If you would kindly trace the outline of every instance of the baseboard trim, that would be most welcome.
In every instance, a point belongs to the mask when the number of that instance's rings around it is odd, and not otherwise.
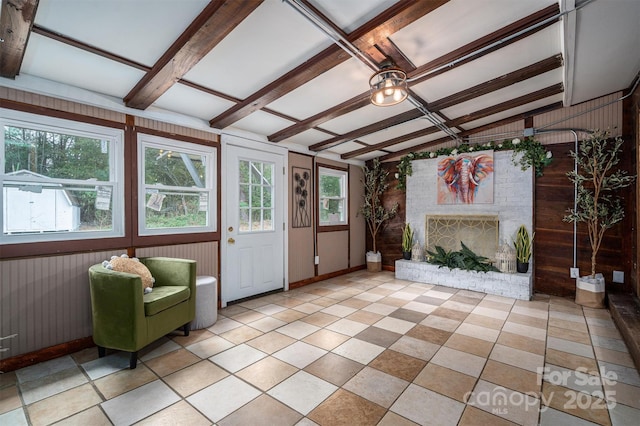
[[[366,264],[346,269],[325,274],[294,282],[289,284],[289,288],[290,290],[298,288],[321,281],[343,275],[353,272],[361,270],[366,269]]]
[[[0,361],[0,371],[5,373],[63,356],[71,354],[90,347],[95,346],[92,336],[87,337],[45,348],[32,352],[5,359]]]

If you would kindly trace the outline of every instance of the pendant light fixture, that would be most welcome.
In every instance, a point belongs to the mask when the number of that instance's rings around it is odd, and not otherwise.
[[[386,60],[381,65],[381,69],[372,76],[369,81],[371,92],[370,99],[373,104],[377,106],[390,106],[395,105],[405,100],[408,96],[407,77],[404,71],[396,67],[390,60]]]

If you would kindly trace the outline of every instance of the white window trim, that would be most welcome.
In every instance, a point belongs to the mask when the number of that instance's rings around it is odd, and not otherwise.
[[[65,231],[46,233],[32,233],[4,235],[4,230],[0,234],[0,244],[14,244],[42,242],[84,240],[88,239],[124,237],[124,231],[124,131],[119,129],[41,115],[6,109],[0,109],[0,128],[2,129],[0,137],[0,188],[4,188],[4,183],[12,181],[26,181],[38,183],[71,183],[85,185],[89,182],[83,180],[25,177],[18,178],[6,175],[4,169],[5,160],[4,155],[4,129],[6,125],[63,134],[67,134],[110,141],[111,145],[109,160],[109,181],[95,181],[100,185],[113,187],[111,197],[112,223],[112,229],[108,231]],[[4,223],[5,211],[4,194],[0,197],[0,221]]]
[[[347,170],[341,170],[319,166],[318,169],[318,203],[320,203],[321,198],[336,199],[344,199],[344,220],[336,221],[322,221],[319,214],[318,220],[319,226],[337,226],[348,225],[349,212],[348,185],[349,174]],[[343,197],[320,197],[320,180],[322,175],[327,175],[342,178],[342,191]]]
[[[137,147],[138,169],[138,236],[186,234],[208,232],[216,232],[217,228],[217,161],[218,149],[214,147],[201,145],[147,134],[139,133]],[[199,191],[207,193],[208,201],[208,226],[178,228],[180,227],[150,229],[146,228],[146,190],[155,188],[155,185],[144,185],[145,172],[144,153],[146,147],[158,148],[205,156],[207,175],[204,181],[206,191]],[[163,186],[163,188],[172,188]]]

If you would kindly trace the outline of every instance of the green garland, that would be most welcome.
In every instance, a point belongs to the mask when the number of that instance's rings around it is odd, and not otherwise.
[[[538,177],[543,175],[543,169],[552,162],[552,153],[546,150],[542,144],[531,137],[528,137],[521,140],[517,138],[500,142],[493,141],[483,144],[470,145],[466,144],[455,147],[448,147],[440,148],[434,151],[430,151],[414,153],[412,152],[401,158],[398,168],[398,172],[396,176],[398,180],[397,189],[406,190],[406,176],[412,176],[412,160],[435,158],[442,155],[451,155],[488,150],[500,151],[513,150],[512,160],[515,166],[520,166],[523,171],[533,167]],[[522,156],[518,156],[521,152]]]

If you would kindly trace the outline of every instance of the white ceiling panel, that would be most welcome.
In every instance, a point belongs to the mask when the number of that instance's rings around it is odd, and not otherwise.
[[[574,80],[572,104],[583,102],[610,93],[629,88],[640,69],[640,0],[601,0],[588,5],[579,12],[577,21],[576,54],[573,78]],[[613,41],[605,35],[610,33],[613,28],[623,28],[626,33],[626,37],[620,37]],[[610,78],[601,78],[606,74]]]
[[[320,127],[327,130],[342,134],[354,129],[360,128],[385,119],[391,116],[400,114],[413,108],[408,102],[404,102],[397,105],[388,107],[381,107],[370,105],[360,109],[341,116],[322,124]]]
[[[428,102],[432,102],[490,80],[563,52],[559,40],[561,27],[559,23],[548,27],[527,38],[511,44],[466,64],[461,65],[416,85],[412,86],[412,90]]]
[[[221,98],[215,97],[182,84],[175,84],[156,101],[152,105],[168,110],[178,112],[182,114],[190,115],[207,121],[223,112],[227,109],[234,105],[234,103]]]
[[[252,132],[266,137],[267,136],[292,125],[292,122],[266,112],[259,110],[234,123],[233,127],[246,131]]]
[[[410,148],[414,146],[423,144],[432,141],[448,136],[443,132],[438,132],[433,134],[413,139],[409,141],[387,148],[388,151],[395,152]]]
[[[363,63],[355,59],[351,59],[322,74],[308,83],[289,93],[268,105],[269,108],[287,115],[300,119],[304,119],[326,110],[351,98],[369,90],[368,82],[371,72]]]
[[[64,44],[57,43],[50,39],[32,33],[23,61],[21,72],[30,75],[85,89],[91,91],[121,98],[125,96],[129,91],[142,77],[144,73],[138,70]]]
[[[429,14],[394,34],[390,38],[414,64],[424,64],[522,18],[557,2],[553,0],[528,0],[515,2],[511,0],[485,0],[479,1],[457,0],[451,0]]]
[[[368,144],[376,144],[410,133],[432,127],[434,126],[430,121],[423,117],[398,125],[358,138],[358,139]]]
[[[311,2],[316,6],[316,8],[342,29],[347,34],[351,32],[367,22],[383,11],[387,9],[397,2],[392,0],[316,0]]]
[[[330,139],[332,136],[324,132],[314,129],[309,129],[309,130],[299,133],[292,137],[286,139],[279,143],[286,144],[296,144],[308,147],[313,144],[318,143]]]
[[[331,44],[327,37],[310,24],[289,6],[278,0],[268,0],[263,3],[248,17],[233,30],[228,36],[185,75],[186,79],[234,97],[245,98],[315,55]]]
[[[350,141],[334,146],[327,150],[338,154],[342,154],[356,150],[364,147],[365,146],[361,144],[353,141]]]
[[[512,116],[528,112],[558,102],[562,102],[563,94],[560,94],[549,97],[530,103],[521,106],[510,110],[499,113],[474,121],[467,123],[462,126],[466,129],[471,129],[495,122]]]
[[[373,152],[361,155],[355,158],[356,160],[367,161],[368,161],[381,156],[387,154],[386,152],[382,151],[375,151]]]
[[[444,114],[452,119],[503,103],[507,101],[545,88],[562,82],[562,69],[556,69],[524,81],[473,99],[443,110]]]
[[[151,67],[180,35],[207,4],[207,0],[172,1],[166,0],[111,0],[107,1],[67,0],[40,0],[35,23],[41,26],[94,46],[146,65]]]

